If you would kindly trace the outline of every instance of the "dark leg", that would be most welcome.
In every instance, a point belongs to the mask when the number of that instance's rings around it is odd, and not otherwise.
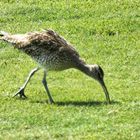
[[[46,78],[46,71],[44,71],[44,76],[42,82],[44,86],[49,98],[49,102],[50,104],[54,103],[54,102],[48,88]]]
[[[18,96],[19,94],[20,98],[27,98],[25,94],[24,95],[24,91],[27,85],[31,78],[35,73],[36,72],[40,69],[38,68],[36,68],[32,70],[29,74],[29,75],[26,80],[22,87],[18,90],[20,91],[16,91],[18,92],[12,97]]]

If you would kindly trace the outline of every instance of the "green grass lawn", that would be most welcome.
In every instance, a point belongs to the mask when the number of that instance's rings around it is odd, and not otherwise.
[[[75,46],[80,55],[90,64],[98,64],[103,67],[105,74],[105,81],[111,97],[112,105],[106,105],[105,100],[105,96],[100,86],[97,82],[78,71],[73,69],[60,72],[48,72],[47,82],[56,104],[50,105],[46,102],[48,98],[41,82],[43,74],[41,70],[32,79],[27,87],[25,94],[28,96],[28,100],[21,100],[17,98],[12,98],[12,96],[24,82],[30,70],[37,65],[31,58],[15,49],[3,42],[0,43],[0,140],[27,140],[44,139],[53,140],[58,139],[63,140],[96,140],[100,139],[107,140],[138,140],[140,137],[140,66],[140,5],[139,0],[76,0],[61,0],[56,1],[42,0],[0,0],[0,29],[12,33],[23,33],[38,30],[52,28],[64,37]]]

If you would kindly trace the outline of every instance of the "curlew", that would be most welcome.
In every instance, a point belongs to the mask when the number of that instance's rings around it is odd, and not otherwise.
[[[56,71],[60,71],[68,69],[73,68],[77,69],[89,76],[98,81],[102,87],[106,97],[107,103],[110,103],[110,99],[108,91],[104,82],[104,73],[102,69],[99,65],[95,64],[91,65],[85,63],[80,57],[80,56],[73,46],[70,44],[62,37],[52,30],[44,30],[40,32],[32,32],[24,34],[20,34],[12,35],[8,33],[1,31],[0,34],[0,40],[2,40],[11,44],[16,48],[21,51],[32,57],[39,65],[29,73],[29,75],[26,80],[22,87],[20,88],[14,96],[19,96],[22,98],[27,98],[25,94],[24,95],[24,91],[28,83],[31,78],[39,69],[43,68],[44,72],[44,74],[42,82],[45,88],[47,95],[48,95],[49,103],[54,103],[53,99],[48,88],[46,79],[47,73],[47,71],[52,71],[50,70]]]

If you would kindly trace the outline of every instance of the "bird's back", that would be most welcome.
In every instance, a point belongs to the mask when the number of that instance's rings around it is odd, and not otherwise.
[[[34,32],[21,35],[7,35],[7,39],[5,35],[5,40],[8,41],[8,38],[11,43],[13,41],[14,46],[20,50],[21,50],[30,56],[38,62],[39,64],[47,69],[54,70],[61,70],[70,68],[75,67],[77,61],[81,61],[77,52],[73,46],[68,43],[65,39],[52,30],[45,30],[41,32]]]

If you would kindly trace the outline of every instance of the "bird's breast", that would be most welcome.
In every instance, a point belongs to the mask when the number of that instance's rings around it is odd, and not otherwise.
[[[64,51],[52,50],[46,49],[42,47],[39,48],[39,47],[34,46],[30,47],[31,46],[24,48],[24,50],[23,51],[30,56],[42,67],[48,70],[53,70],[58,71],[63,70],[74,67],[75,61],[73,58],[74,57],[67,52],[68,51]]]
[[[48,53],[40,55],[41,56],[33,57],[33,59],[35,59],[37,61],[40,66],[48,70],[55,71],[59,71],[71,68],[73,67],[73,63],[72,60],[67,57],[64,57],[60,55],[56,52],[52,53]]]

